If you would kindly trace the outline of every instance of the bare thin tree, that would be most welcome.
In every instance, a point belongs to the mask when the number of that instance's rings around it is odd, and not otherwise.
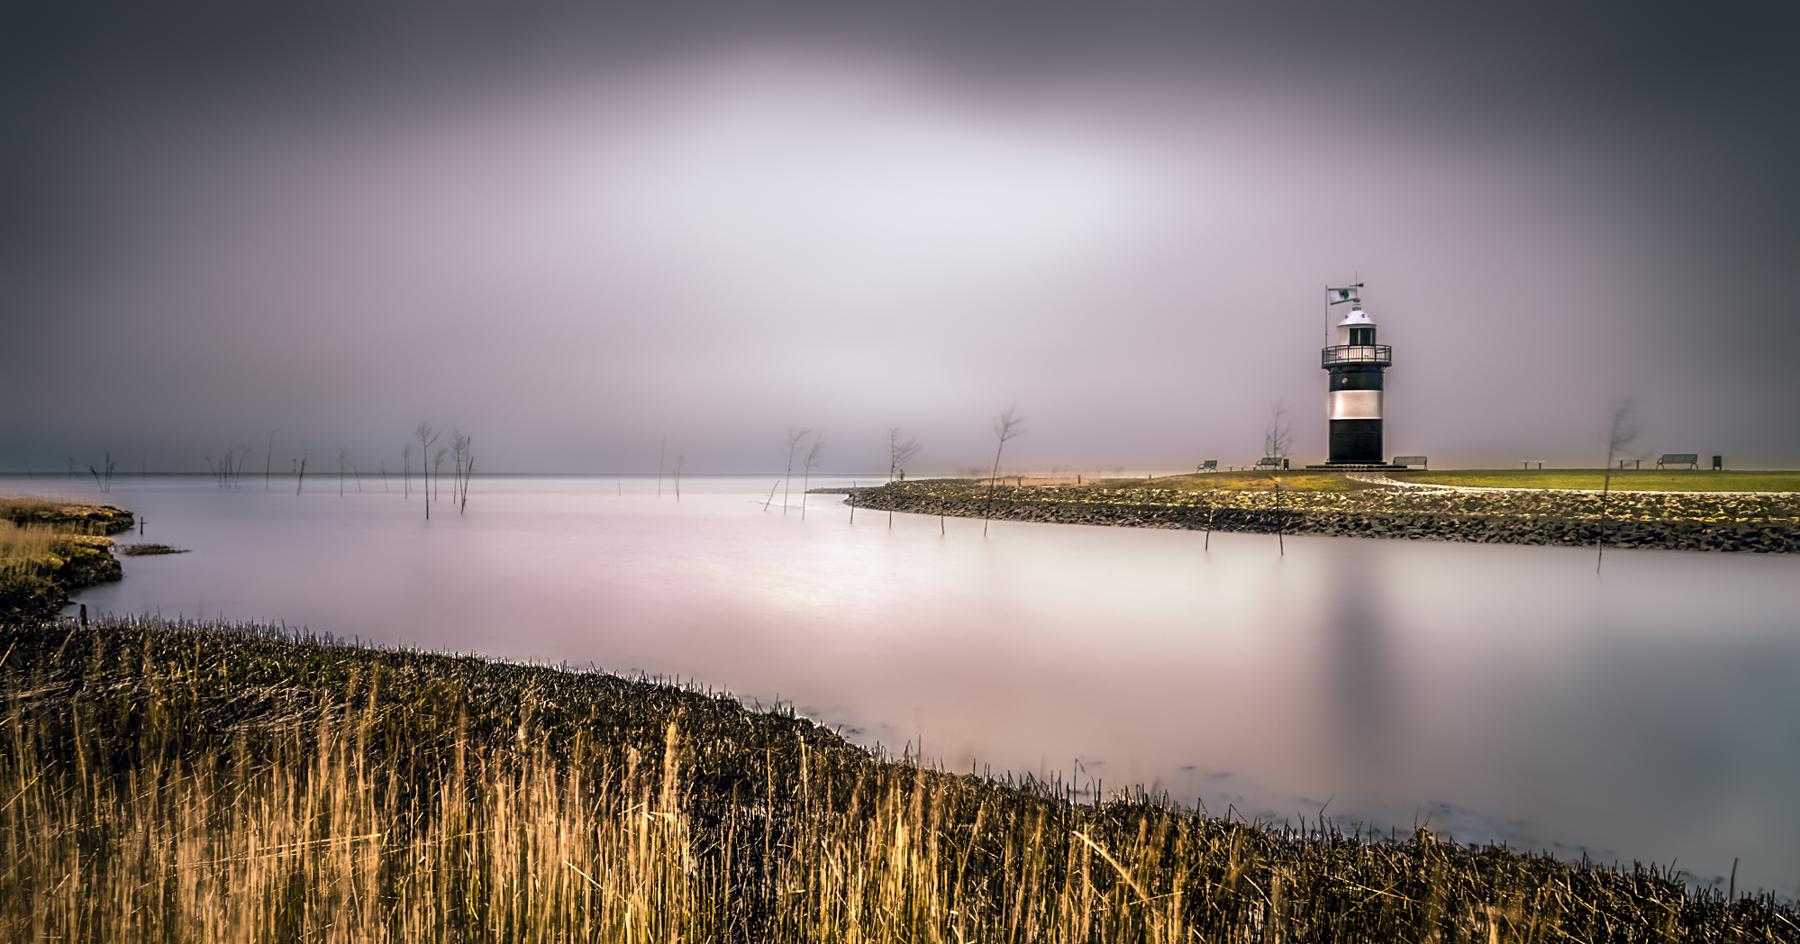
[[[1274,500],[1278,533],[1278,546],[1281,556],[1285,555],[1285,528],[1281,516],[1281,481],[1278,473],[1285,463],[1292,441],[1291,429],[1286,420],[1287,411],[1284,402],[1278,400],[1272,409],[1270,421],[1264,431],[1264,456],[1279,460],[1271,473],[1274,484]]]
[[[110,492],[114,471],[114,464],[110,457],[110,452],[106,452],[103,472],[90,463],[88,467],[96,482],[99,489],[103,492]]]
[[[1264,456],[1280,459],[1287,459],[1292,443],[1292,435],[1291,428],[1287,420],[1287,409],[1283,401],[1278,401],[1271,410],[1271,418],[1264,431]]]
[[[791,470],[795,455],[802,441],[812,433],[811,429],[795,430],[789,427],[788,434],[788,459],[783,488],[784,504],[784,515],[787,511],[789,501],[791,477]]]
[[[453,502],[461,506],[463,491],[465,487],[465,468],[470,446],[470,439],[458,430],[453,430],[452,441],[453,471]]]
[[[441,463],[450,451],[447,447],[439,447],[434,456],[433,471],[434,484],[433,489],[433,500],[441,496]],[[455,499],[453,486],[453,504]]]
[[[997,439],[997,447],[984,514],[984,538],[988,532],[988,522],[991,516],[991,508],[998,475],[998,468],[1002,452],[1006,442],[1022,433],[1024,418],[1017,415],[1017,409],[1014,405],[1001,413],[995,420],[994,429]]]
[[[224,453],[219,463],[215,465],[210,455],[206,459],[219,488],[237,488],[243,465],[251,451],[249,446],[240,443],[229,447]]]
[[[421,443],[421,470],[423,482],[422,495],[425,501],[425,517],[428,521],[430,516],[431,493],[430,470],[426,463],[431,447],[441,434],[427,423],[422,422],[415,428],[414,435]]]
[[[678,454],[673,477],[676,497],[679,504],[681,497],[681,475],[685,460],[684,454]]]
[[[808,489],[811,469],[817,465],[825,442],[822,435],[815,437],[814,443],[804,461],[802,501],[802,516],[805,520]]]
[[[456,505],[458,512],[468,507],[468,475],[475,464],[475,454],[473,454],[473,440],[464,435],[460,428],[450,432],[450,450],[455,471],[455,475],[450,482],[450,501]]]
[[[403,497],[410,500],[410,457],[412,453],[412,445],[409,443],[404,446],[402,453],[403,467]]]
[[[1616,455],[1627,447],[1639,434],[1641,430],[1633,415],[1633,403],[1626,398],[1614,402],[1609,430],[1607,458],[1603,475],[1603,488],[1601,500],[1599,530],[1597,545],[1596,572],[1600,571],[1603,558],[1607,525],[1608,496],[1610,488],[1610,477]]]
[[[903,477],[905,464],[919,451],[920,445],[916,440],[904,438],[900,427],[895,426],[888,429],[888,444],[890,455],[890,465],[889,484],[893,482],[897,474]],[[890,507],[889,526],[892,527],[893,513]]]
[[[459,513],[466,513],[466,507],[469,491],[469,481],[472,477],[473,465],[472,447],[465,460],[465,478],[462,490],[459,507]]]
[[[279,429],[275,428],[270,433],[268,449],[265,456],[265,490],[268,490],[269,486],[270,465],[272,461],[273,447],[273,443],[275,436]]]
[[[296,489],[296,496],[300,495],[303,486],[303,482],[309,459],[309,454],[306,449],[304,440],[301,440],[301,447],[302,451],[296,467],[297,480]]]

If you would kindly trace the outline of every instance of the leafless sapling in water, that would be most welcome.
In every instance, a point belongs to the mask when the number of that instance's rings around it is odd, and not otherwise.
[[[211,456],[207,456],[206,460],[218,486],[222,488],[237,488],[243,463],[251,451],[247,445],[238,444],[228,447],[219,463],[215,465]]]
[[[1292,439],[1291,429],[1286,420],[1286,410],[1284,402],[1278,401],[1272,410],[1270,422],[1264,431],[1264,456],[1278,460],[1285,460],[1291,447]],[[1284,538],[1285,527],[1281,517],[1281,481],[1278,473],[1284,462],[1278,461],[1275,468],[1270,473],[1274,483],[1274,500],[1278,533],[1278,545],[1281,555],[1285,554]]]
[[[998,468],[1001,456],[1005,443],[1022,432],[1023,418],[1018,416],[1016,406],[1010,407],[996,418],[994,425],[994,431],[997,437],[997,447],[984,514],[984,538],[988,532],[988,525],[995,488],[997,484]]]
[[[434,456],[432,472],[433,480],[433,501],[441,497],[441,463],[450,450],[446,447],[439,447]],[[453,503],[454,501],[454,487],[453,489]]]
[[[807,498],[811,469],[817,465],[825,442],[822,435],[815,437],[814,443],[804,461],[802,504],[802,516],[804,521],[806,514]]]
[[[269,445],[265,455],[265,490],[268,490],[269,486],[270,466],[272,462],[273,447],[273,443],[275,436],[280,429],[276,428],[271,431],[269,439]]]
[[[441,434],[427,423],[421,422],[415,429],[414,433],[421,443],[422,496],[425,504],[425,518],[429,521],[431,498],[429,472],[429,468],[426,461],[431,447]]]
[[[104,473],[89,463],[89,469],[95,480],[97,485],[102,492],[110,492],[114,471],[114,464],[110,457],[110,452],[106,452],[104,463]]]
[[[803,440],[811,434],[811,429],[795,430],[789,427],[788,434],[788,455],[787,466],[783,481],[784,511],[784,516],[788,510],[791,479],[791,470],[794,458],[799,446]]]
[[[466,513],[466,505],[468,498],[469,481],[472,477],[473,464],[472,449],[466,459],[466,472],[459,505],[459,513]]]
[[[673,477],[676,498],[679,504],[681,497],[681,475],[685,461],[685,456],[682,454],[678,454]]]
[[[903,475],[904,466],[919,451],[920,445],[916,440],[903,438],[901,428],[896,426],[888,428],[888,443],[890,455],[890,467],[889,484],[893,482],[897,474]],[[891,529],[893,513],[890,507],[889,524]]]
[[[472,471],[472,438],[454,430],[452,442],[453,460],[455,471],[453,483],[453,501],[457,504],[460,514],[466,506],[469,478]]]
[[[412,445],[409,443],[404,446],[402,453],[403,467],[403,498],[410,499],[410,457],[412,453]]]
[[[1607,525],[1607,507],[1611,473],[1616,455],[1623,450],[1638,436],[1640,429],[1633,415],[1632,404],[1628,399],[1614,402],[1609,430],[1607,459],[1603,473],[1603,488],[1600,507],[1599,530],[1597,545],[1596,572],[1600,571],[1603,558]]]
[[[309,459],[309,454],[306,449],[304,439],[301,443],[302,452],[296,467],[297,480],[296,491],[297,496],[301,494],[303,482]]]

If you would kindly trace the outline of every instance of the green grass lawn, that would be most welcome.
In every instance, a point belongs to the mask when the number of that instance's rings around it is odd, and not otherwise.
[[[1790,471],[1633,470],[1612,472],[1611,488],[1648,491],[1687,491],[1800,492],[1800,472]],[[1605,472],[1599,469],[1533,470],[1471,470],[1427,471],[1390,474],[1397,480],[1427,484],[1490,487],[1591,489],[1602,489]]]
[[[1212,489],[1241,490],[1271,490],[1278,481],[1281,488],[1290,491],[1344,492],[1361,490],[1372,486],[1346,478],[1342,473],[1294,470],[1276,472],[1235,471],[1212,473],[1193,473],[1153,478],[1096,479],[1090,485],[1102,488],[1134,488],[1143,487],[1189,491],[1202,491]]]

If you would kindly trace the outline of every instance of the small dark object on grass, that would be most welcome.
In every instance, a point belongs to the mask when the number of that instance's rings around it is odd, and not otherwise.
[[[189,552],[189,550],[156,543],[138,543],[119,546],[120,553],[127,556],[138,556],[176,554]]]

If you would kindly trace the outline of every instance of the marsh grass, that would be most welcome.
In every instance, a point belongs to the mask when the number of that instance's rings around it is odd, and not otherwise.
[[[1800,918],[1771,900],[1690,892],[1659,867],[1610,868],[1445,842],[1422,830],[1401,839],[1348,834],[1327,825],[1298,830],[1200,816],[1140,790],[1089,803],[1065,784],[958,775],[872,754],[789,712],[761,712],[707,693],[602,674],[370,648],[260,627],[109,620],[87,628],[49,622],[0,630],[0,939],[11,941],[919,941],[923,942],[1700,941],[1796,940]]]
[[[127,545],[121,545],[117,548],[119,553],[125,556],[153,556],[189,553],[188,549],[180,548],[158,543],[136,543]]]
[[[0,574],[10,574],[34,569],[37,562],[54,555],[66,546],[69,540],[69,534],[50,526],[33,524],[19,525],[9,520],[0,519]]]
[[[0,496],[0,519],[21,526],[48,526],[67,533],[102,535],[116,533],[133,527],[134,519],[130,513],[113,506],[61,501],[33,496]]]

